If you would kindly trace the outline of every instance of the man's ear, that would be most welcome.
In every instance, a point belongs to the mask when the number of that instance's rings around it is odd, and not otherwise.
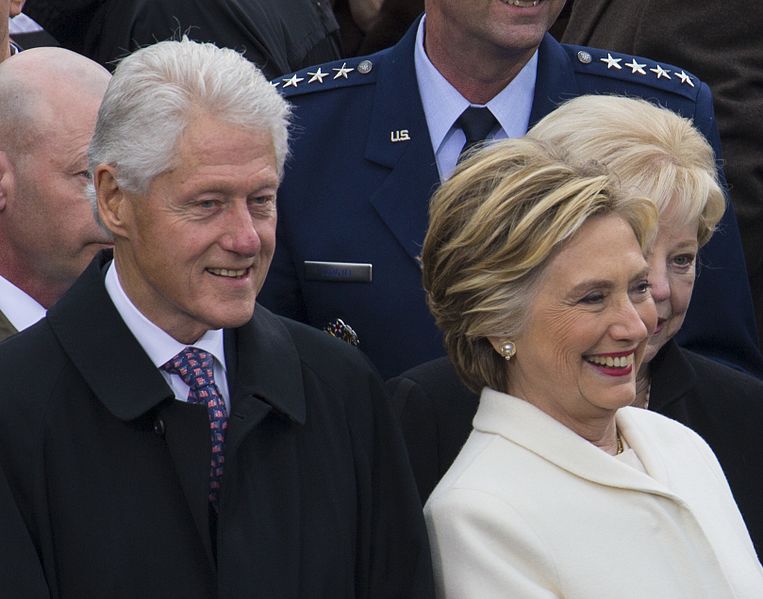
[[[7,155],[4,151],[0,151],[0,212],[5,210],[11,190],[12,183],[14,176],[12,165]]]
[[[107,229],[116,237],[127,237],[126,219],[130,210],[130,200],[126,191],[121,188],[116,176],[116,170],[112,165],[102,164],[96,167],[93,176],[93,181],[96,194],[97,208],[100,220]]]
[[[10,7],[9,14],[10,17],[14,17],[21,13],[25,0],[11,0],[9,4]]]

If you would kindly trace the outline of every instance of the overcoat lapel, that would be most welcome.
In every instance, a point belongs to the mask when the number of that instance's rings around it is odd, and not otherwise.
[[[231,411],[226,437],[226,473],[223,479],[218,542],[219,563],[234,570],[239,563],[277,564],[277,567],[263,567],[249,573],[249,577],[264,596],[295,597],[299,595],[300,577],[295,568],[301,559],[302,542],[301,513],[301,464],[298,438],[307,416],[301,361],[285,325],[262,306],[257,305],[253,318],[248,324],[235,330],[226,331],[226,356],[231,391]],[[220,571],[220,580],[234,580],[241,575]],[[237,520],[239,513],[254,513],[254,517],[244,523]],[[235,589],[221,588],[221,593],[235,593]],[[239,555],[244,547],[249,556]],[[246,505],[240,504],[245,497]]]
[[[126,422],[136,420],[153,411],[154,423],[160,427],[159,433],[164,434],[180,485],[185,493],[188,505],[211,563],[214,568],[208,522],[207,491],[210,462],[208,420],[204,406],[190,406],[174,400],[174,395],[162,376],[122,320],[107,293],[103,280],[112,253],[103,251],[94,260],[68,293],[48,313],[48,320],[55,336],[97,399],[117,418]]]
[[[306,416],[305,394],[301,377],[295,374],[301,372],[300,358],[284,325],[265,308],[257,305],[252,320],[238,329],[225,331],[226,359],[231,391],[231,415],[226,436],[226,452],[236,452],[245,436],[273,409],[298,424],[304,424]]]
[[[18,332],[1,310],[0,313],[0,341]]]
[[[651,391],[649,402],[650,409],[659,413],[664,413],[669,406],[688,394],[697,384],[697,376],[692,366],[687,360],[674,340],[669,340],[652,361],[650,370],[652,374]],[[669,368],[659,367],[663,364],[669,364]]]

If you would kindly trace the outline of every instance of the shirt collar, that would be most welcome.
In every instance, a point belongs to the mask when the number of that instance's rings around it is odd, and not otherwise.
[[[464,141],[462,132],[453,127],[456,120],[470,104],[442,75],[432,63],[426,54],[424,47],[424,31],[426,16],[419,23],[414,52],[414,58],[417,81],[433,149],[442,176],[444,170],[449,171],[453,168],[442,168],[441,161],[444,146],[448,146],[451,139],[458,137],[453,144],[455,155],[451,157],[454,165]],[[486,104],[498,121],[500,128],[493,137],[497,139],[523,136],[527,131],[531,113],[537,75],[538,53],[537,50],[515,78],[500,92]]]
[[[46,309],[30,296],[0,275],[0,309],[17,331],[22,331],[46,316]]]
[[[105,279],[105,287],[118,312],[127,326],[156,367],[160,367],[184,349],[187,345],[179,342],[143,315],[127,296],[120,282],[115,263],[113,260],[108,267]],[[224,338],[222,329],[206,331],[193,345],[212,354],[216,360],[217,365],[225,369]]]

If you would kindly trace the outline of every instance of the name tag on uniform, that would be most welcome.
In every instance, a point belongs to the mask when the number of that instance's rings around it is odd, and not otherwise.
[[[335,282],[372,282],[372,264],[365,263],[328,262],[318,261],[304,261],[305,280]]]

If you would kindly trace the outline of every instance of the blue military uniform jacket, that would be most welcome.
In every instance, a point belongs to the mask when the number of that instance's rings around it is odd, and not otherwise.
[[[312,67],[272,82],[295,106],[292,153],[280,191],[277,252],[259,301],[277,312],[320,327],[339,317],[356,330],[361,346],[385,376],[395,375],[412,366],[444,354],[441,337],[426,306],[418,258],[427,225],[428,198],[440,182],[417,83],[413,59],[417,23],[397,45],[374,55]],[[595,49],[561,45],[548,34],[540,45],[537,80],[530,122],[531,126],[566,99],[589,93],[622,94],[647,98],[692,119],[718,152],[719,146],[710,90],[695,77],[673,66]],[[751,301],[738,229],[732,209],[726,211],[720,230],[701,254],[703,264],[680,340],[686,347],[760,375],[763,369],[755,335]]]

